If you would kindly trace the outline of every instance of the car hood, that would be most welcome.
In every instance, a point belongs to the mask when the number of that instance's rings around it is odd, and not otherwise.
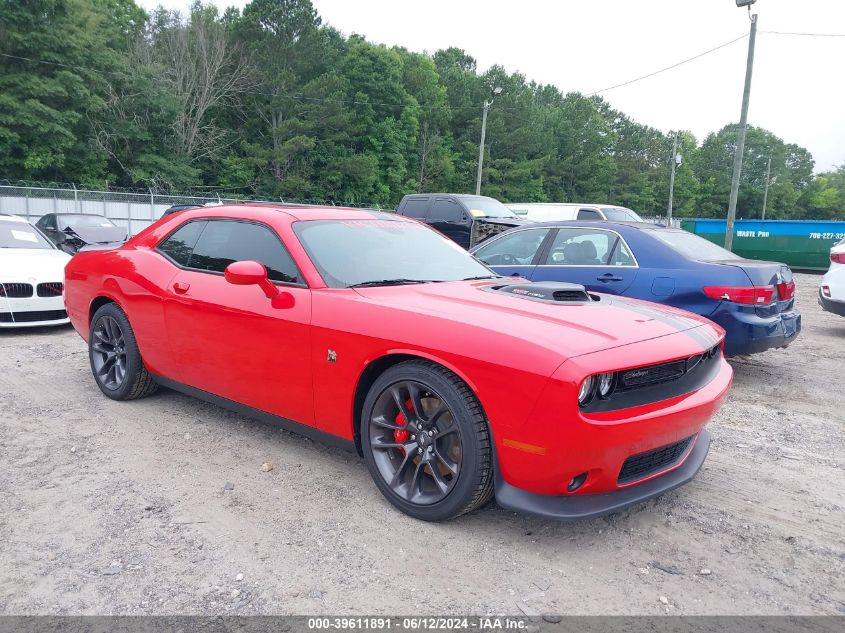
[[[65,264],[72,258],[68,254],[56,249],[34,249],[0,248],[0,281],[13,282],[29,282],[32,278],[37,282],[50,282],[63,281]]]
[[[534,223],[529,220],[518,217],[492,217],[482,216],[474,219],[477,221],[493,224],[501,225],[509,227],[514,227]]]
[[[72,224],[65,224],[62,230],[67,233],[68,229],[86,243],[92,244],[97,243],[122,242],[126,240],[127,236],[127,232],[125,228],[116,226],[80,226]]]
[[[600,301],[584,302],[547,302],[491,291],[492,287],[512,282],[503,280],[495,282],[452,282],[357,289],[358,293],[369,301],[393,308],[467,324],[489,330],[494,337],[496,333],[506,333],[547,348],[569,358],[684,332],[697,341],[705,349],[715,345],[719,338],[718,329],[705,318],[674,308],[616,296],[598,295]]]

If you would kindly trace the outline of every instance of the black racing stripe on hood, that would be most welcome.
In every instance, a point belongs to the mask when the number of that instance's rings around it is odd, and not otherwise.
[[[659,309],[637,303],[622,300],[617,303],[624,308],[636,313],[653,319],[675,329],[680,333],[685,334],[699,345],[705,351],[713,347],[720,339],[708,328],[703,328],[699,321],[666,312]]]

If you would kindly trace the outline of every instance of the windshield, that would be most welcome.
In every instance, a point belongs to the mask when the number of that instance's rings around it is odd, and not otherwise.
[[[103,216],[91,214],[65,214],[57,216],[57,223],[62,228],[69,226],[90,227],[109,227],[116,226],[109,219]]]
[[[731,259],[743,259],[737,255],[703,238],[683,230],[654,230],[651,234],[671,247],[680,254],[690,259],[707,262],[712,261],[721,261]]]
[[[33,227],[27,223],[4,221],[0,221],[0,248],[41,249],[53,249],[52,245]]]
[[[460,199],[469,210],[472,217],[495,217],[499,218],[506,217],[518,217],[514,212],[506,207],[496,199],[482,196],[462,196]]]
[[[338,288],[383,281],[411,283],[425,281],[453,281],[477,277],[495,277],[493,273],[454,242],[428,227],[415,222],[371,219],[365,220],[321,220],[296,222],[293,228],[328,287]]]
[[[637,213],[630,209],[622,207],[602,207],[601,209],[607,219],[614,221],[628,221],[643,222],[642,218]]]

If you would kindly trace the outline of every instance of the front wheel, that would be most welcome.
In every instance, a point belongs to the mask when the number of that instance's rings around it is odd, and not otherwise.
[[[392,504],[410,516],[427,521],[447,520],[480,507],[491,498],[493,490],[492,450],[487,421],[477,399],[464,382],[447,369],[427,361],[408,361],[390,367],[373,384],[365,401],[362,414],[361,439],[365,460],[377,487]]]
[[[107,303],[99,308],[92,319],[89,340],[89,359],[93,375],[98,386],[105,395],[115,400],[128,400],[140,398],[152,394],[157,388],[157,384],[144,366],[133,330],[123,310],[116,303]]]

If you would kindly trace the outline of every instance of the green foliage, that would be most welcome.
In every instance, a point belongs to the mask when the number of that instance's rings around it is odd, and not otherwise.
[[[481,74],[473,57],[453,46],[430,55],[374,44],[359,36],[345,37],[322,22],[310,0],[253,0],[241,10],[230,8],[221,15],[214,5],[195,1],[187,17],[161,9],[148,15],[131,0],[0,0],[0,178],[62,181],[182,190],[197,186],[271,198],[331,200],[392,206],[406,193],[416,191],[474,192],[483,104],[494,86],[503,88],[489,110],[482,192],[505,201],[590,201],[622,204],[650,216],[666,212],[673,132],[667,134],[634,121],[601,98],[561,92],[495,66]],[[845,208],[845,172],[841,169],[814,176],[811,153],[760,128],[748,129],[738,203],[738,217],[760,217],[769,158],[768,217],[841,217]],[[727,209],[737,129],[731,124],[699,141],[681,130],[678,149],[684,160],[676,171],[673,208],[676,215],[724,217]]]

